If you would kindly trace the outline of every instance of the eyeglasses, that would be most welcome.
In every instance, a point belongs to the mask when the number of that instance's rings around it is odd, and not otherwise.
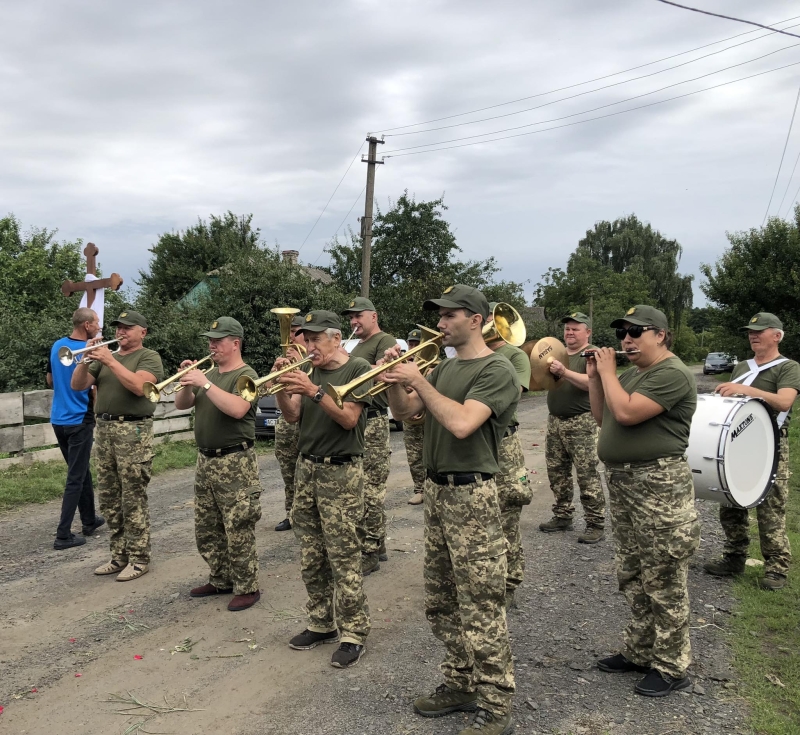
[[[619,341],[624,340],[627,335],[634,339],[640,338],[645,331],[653,330],[658,331],[659,327],[651,326],[632,325],[626,328],[624,327],[616,328],[616,336]]]

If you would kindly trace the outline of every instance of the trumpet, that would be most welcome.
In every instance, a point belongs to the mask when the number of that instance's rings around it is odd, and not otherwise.
[[[640,353],[640,350],[633,349],[635,350],[617,350],[614,352],[618,355],[623,355],[636,354]],[[595,350],[587,350],[579,353],[579,356],[587,358],[594,357],[597,351]]]
[[[60,348],[58,352],[58,358],[62,365],[69,366],[80,361],[82,355],[92,350],[119,342],[118,338],[99,343],[76,350],[72,350],[65,346]],[[112,350],[112,353],[117,353],[122,348],[118,346],[116,350]]]
[[[301,368],[307,373],[313,370],[312,357],[308,356],[304,358],[255,380],[245,375],[241,376],[237,381],[236,388],[242,398],[250,403],[258,397],[275,394],[285,389],[285,384],[278,383],[267,388],[265,384],[278,378],[287,373]]]
[[[158,403],[162,394],[165,396],[175,394],[185,387],[180,384],[170,387],[174,383],[186,374],[208,360],[213,360],[215,352],[210,354],[198,361],[188,366],[162,382],[155,384],[149,381],[145,381],[143,385],[143,393],[146,398],[154,403]],[[216,366],[213,364],[201,372],[206,374]]]
[[[350,394],[357,400],[370,396],[375,396],[386,390],[390,384],[380,381],[362,393],[355,393],[357,389],[396,365],[414,358],[420,357],[415,360],[420,370],[424,372],[438,362],[441,345],[445,335],[418,324],[423,332],[423,339],[421,343],[394,360],[374,368],[363,374],[349,383],[340,386],[326,385],[325,390],[336,403],[339,408],[343,408],[343,399]],[[422,356],[427,352],[427,357]]]

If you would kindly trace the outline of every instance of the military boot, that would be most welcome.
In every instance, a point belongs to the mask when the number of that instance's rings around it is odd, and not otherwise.
[[[787,576],[779,573],[768,571],[759,581],[759,585],[761,589],[776,591],[785,587],[787,580]]]
[[[539,527],[540,531],[548,533],[571,530],[573,527],[572,519],[560,518],[555,516],[550,520],[540,524]]]
[[[362,576],[366,576],[380,569],[380,566],[378,552],[374,552],[369,554],[362,554]]]
[[[425,717],[439,717],[457,711],[474,711],[477,707],[477,693],[460,691],[449,688],[446,684],[440,684],[431,695],[416,699],[413,705],[414,711]]]
[[[388,562],[388,556],[385,541],[380,544],[378,552],[379,561],[384,562]]]
[[[724,554],[721,558],[707,563],[703,565],[704,570],[711,575],[721,577],[734,576],[743,574],[745,570],[745,556],[737,555]]]
[[[604,528],[596,526],[587,526],[585,532],[578,537],[578,542],[586,544],[594,544],[603,540],[605,536]]]
[[[513,732],[513,721],[511,712],[501,715],[496,715],[483,709],[478,709],[472,723],[466,728],[460,731],[458,735],[476,735],[476,733],[481,733],[481,735],[508,735]]]

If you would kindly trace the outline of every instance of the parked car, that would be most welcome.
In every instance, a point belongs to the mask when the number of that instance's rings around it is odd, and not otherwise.
[[[267,395],[260,398],[257,405],[255,421],[255,430],[256,438],[269,439],[274,439],[275,435],[275,427],[281,412],[278,408],[275,396],[271,395]]]
[[[712,352],[707,355],[703,367],[703,375],[728,372],[732,371],[735,366],[738,362],[737,358],[728,354],[719,352]]]

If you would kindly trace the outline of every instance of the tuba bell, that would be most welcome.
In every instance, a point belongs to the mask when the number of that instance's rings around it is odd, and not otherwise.
[[[520,347],[525,343],[526,335],[526,328],[521,316],[514,307],[506,303],[500,302],[495,307],[492,313],[494,319],[485,325],[482,330],[483,339],[488,344],[498,340],[502,340],[515,347]]]

